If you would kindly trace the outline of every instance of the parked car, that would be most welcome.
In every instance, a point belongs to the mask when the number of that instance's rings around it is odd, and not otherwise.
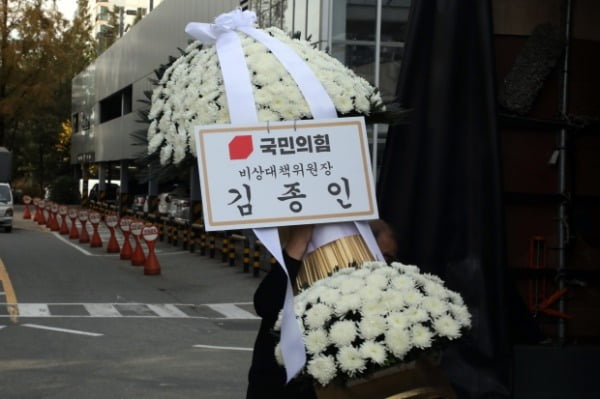
[[[0,183],[0,226],[2,226],[6,232],[12,232],[13,216],[14,212],[13,205],[13,197],[11,187],[9,183]]]
[[[139,212],[144,212],[144,213],[148,212],[148,195],[138,194],[133,197],[132,208],[134,211]]]
[[[105,201],[111,203],[115,203],[118,201],[119,191],[119,186],[113,183],[109,184],[107,183],[105,186]],[[91,201],[99,201],[99,183],[95,183],[89,192],[88,199]]]
[[[168,213],[170,217],[177,220],[190,221],[190,198],[176,198],[172,197],[174,198],[169,198],[169,202]]]

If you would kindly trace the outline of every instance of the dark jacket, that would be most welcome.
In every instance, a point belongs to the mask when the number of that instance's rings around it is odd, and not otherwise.
[[[286,370],[276,362],[274,353],[275,347],[280,338],[272,330],[284,303],[287,277],[279,264],[275,264],[259,285],[254,296],[254,304],[256,312],[262,319],[258,334],[255,342],[251,367],[249,373],[249,382],[246,399],[260,398],[264,399],[273,398],[283,398],[287,399],[298,398],[308,399],[316,398],[312,385],[305,381],[293,380],[286,386]],[[284,251],[284,260],[293,285],[301,265],[301,261],[292,258]]]

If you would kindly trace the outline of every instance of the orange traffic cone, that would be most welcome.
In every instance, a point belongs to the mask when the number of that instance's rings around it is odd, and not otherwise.
[[[23,202],[25,205],[25,209],[23,215],[23,219],[31,219],[31,214],[29,206],[32,200],[30,196],[26,195],[24,195],[23,198]]]
[[[141,245],[140,238],[141,233],[143,226],[143,222],[135,222],[131,223],[130,228],[131,226],[131,232],[134,237],[135,241],[135,247],[131,258],[131,262],[132,266],[140,266],[144,265],[145,261],[145,256]]]
[[[102,241],[98,231],[98,227],[101,219],[100,214],[96,212],[92,212],[89,217],[89,220],[92,225],[93,229],[93,232],[90,244],[91,247],[102,247]]]
[[[70,232],[69,231],[67,223],[67,208],[64,206],[60,206],[59,209],[59,213],[61,217],[61,223],[59,233],[62,235],[66,235]]]
[[[123,234],[124,238],[123,245],[121,249],[120,255],[120,259],[126,260],[130,260],[132,256],[132,250],[131,245],[129,240],[131,219],[125,217],[120,220],[119,225]]]
[[[112,253],[116,253],[120,252],[120,248],[115,236],[115,228],[118,223],[118,217],[114,215],[109,215],[105,217],[105,223],[109,229],[110,233],[110,237],[107,246],[107,252]]]
[[[145,262],[144,267],[144,275],[156,275],[161,274],[161,270],[159,262],[157,257],[155,253],[155,248],[156,240],[158,237],[158,228],[154,226],[143,227],[142,236],[146,243],[148,247],[148,255]]]
[[[71,225],[69,234],[69,238],[72,239],[78,239],[79,235],[78,230],[76,225],[77,215],[77,210],[73,208],[70,208],[68,212],[69,217],[71,221]]]
[[[51,205],[50,212],[51,218],[49,224],[51,231],[59,231],[60,227],[59,226],[57,217],[58,209],[58,205],[54,203],[52,204]]]
[[[47,217],[46,216],[45,223],[46,227],[51,228],[52,224],[52,214],[51,209],[52,205],[50,202],[46,202],[46,204],[45,208]]]
[[[82,243],[89,243],[90,240],[89,235],[87,231],[86,224],[88,220],[88,216],[87,211],[83,210],[79,212],[79,218],[81,225],[81,232],[79,236],[79,242]]]
[[[44,213],[45,205],[45,201],[41,200],[40,200],[38,204],[39,206],[39,216],[37,221],[39,225],[45,225],[46,223],[46,219]]]

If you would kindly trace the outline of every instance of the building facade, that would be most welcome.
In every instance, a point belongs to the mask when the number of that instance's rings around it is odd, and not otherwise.
[[[96,0],[88,4],[90,17],[92,21],[93,31],[93,37],[97,40],[99,49],[103,49],[105,39],[108,29],[116,29],[117,37],[121,37],[130,30],[132,26],[138,22],[156,7],[163,0]],[[111,13],[116,13],[114,17],[117,26],[111,26]]]
[[[192,21],[210,22],[221,13],[239,7],[256,11],[260,27],[277,26],[285,31],[308,40],[317,47],[331,54],[376,86],[381,88],[385,101],[393,98],[401,60],[410,0],[395,0],[383,2],[379,0],[270,0],[220,1],[164,0],[157,6],[158,0],[154,0],[154,10],[141,21],[128,29],[126,33],[73,80],[73,104],[72,115],[74,130],[71,149],[72,163],[83,166],[96,164],[100,173],[105,169],[109,169],[109,178],[120,177],[121,162],[130,163],[138,157],[140,149],[130,135],[146,127],[137,121],[137,113],[141,110],[144,92],[152,89],[151,79],[155,69],[166,62],[169,56],[178,56],[178,48],[184,48],[191,39],[184,31],[185,24]],[[375,169],[377,165],[377,154],[385,137],[386,126],[369,127]],[[113,2],[98,2],[94,4],[97,29],[106,26],[106,14]],[[127,9],[142,8],[146,1],[127,2]]]

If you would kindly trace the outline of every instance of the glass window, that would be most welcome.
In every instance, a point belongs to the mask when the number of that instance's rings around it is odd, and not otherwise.
[[[253,0],[250,5],[251,9],[256,12],[258,27],[265,28],[272,26],[283,28],[284,14],[287,4],[287,0]]]
[[[11,201],[11,194],[10,187],[7,185],[0,185],[0,202],[7,203]]]

